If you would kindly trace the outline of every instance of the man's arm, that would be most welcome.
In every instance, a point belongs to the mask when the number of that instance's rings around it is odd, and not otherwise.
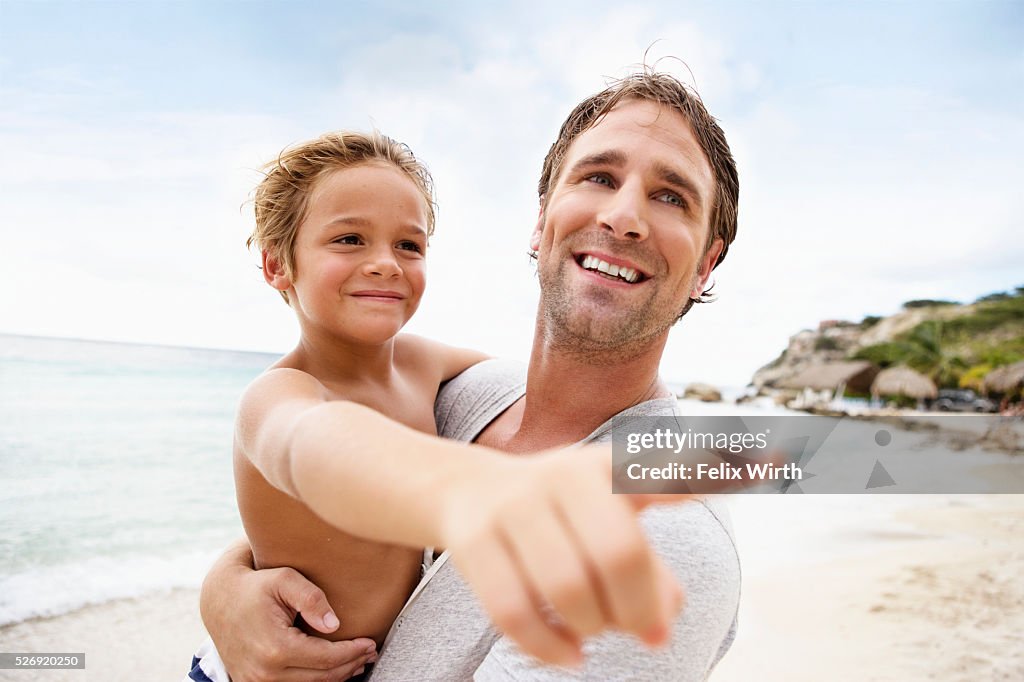
[[[212,567],[203,584],[200,599],[200,608],[205,626],[234,682],[251,682],[263,680],[347,680],[366,664],[376,660],[374,640],[366,638],[335,642],[309,636],[293,625],[297,614],[301,613],[304,621],[320,632],[329,633],[337,629],[339,624],[322,591],[294,570],[287,568],[254,571],[252,553],[245,540],[231,546]]]

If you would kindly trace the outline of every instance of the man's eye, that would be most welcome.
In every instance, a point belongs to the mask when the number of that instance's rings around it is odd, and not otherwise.
[[[602,185],[609,186],[612,184],[610,179],[607,175],[601,174],[595,174],[586,177],[585,180],[592,182]]]
[[[398,244],[398,248],[404,250],[412,251],[418,253],[422,253],[423,249],[420,244],[412,241],[403,241]]]
[[[362,243],[361,238],[357,235],[352,234],[339,237],[333,241],[338,244],[352,245],[358,245]]]
[[[681,207],[685,207],[686,205],[685,201],[678,195],[670,192],[666,192],[657,197],[658,200],[671,205]]]

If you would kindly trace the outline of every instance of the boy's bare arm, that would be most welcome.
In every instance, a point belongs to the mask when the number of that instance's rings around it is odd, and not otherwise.
[[[429,493],[482,467],[491,469],[507,465],[507,459],[488,449],[429,436],[390,419],[365,406],[348,401],[327,399],[327,392],[315,378],[299,370],[279,369],[266,373],[250,385],[242,399],[236,430],[237,445],[271,485],[298,499],[327,522],[351,534],[373,540],[415,547],[441,544],[435,503],[430,499]]]
[[[252,463],[270,484],[294,497],[298,497],[292,479],[291,466],[294,455],[292,448],[295,424],[308,411],[329,402],[329,395],[321,383],[309,374],[295,369],[280,368],[269,371],[252,382],[243,394],[236,422],[235,436],[236,446]]]

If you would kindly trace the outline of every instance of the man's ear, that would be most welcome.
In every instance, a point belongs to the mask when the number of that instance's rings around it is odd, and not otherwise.
[[[543,233],[545,209],[544,198],[542,197],[540,201],[540,205],[537,222],[530,238],[530,249],[535,252],[539,251],[542,233]]]
[[[716,238],[702,258],[697,271],[694,285],[690,293],[690,299],[698,299],[704,291],[713,269],[724,248],[724,241],[720,238]]]
[[[280,258],[271,254],[266,250],[262,250],[262,269],[265,281],[276,290],[284,292],[289,290],[292,286],[292,282],[290,277],[286,273],[284,265]]]

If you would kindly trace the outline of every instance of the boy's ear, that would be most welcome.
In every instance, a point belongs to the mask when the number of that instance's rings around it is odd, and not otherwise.
[[[539,251],[544,224],[545,212],[544,198],[541,198],[537,222],[531,235],[529,245],[531,250],[535,252]]]
[[[702,258],[697,271],[693,287],[690,293],[690,299],[698,299],[704,291],[713,269],[724,247],[724,242],[721,238],[716,238],[707,252]]]
[[[272,287],[277,290],[283,292],[288,291],[292,286],[292,282],[290,277],[286,273],[284,265],[281,259],[265,250],[262,250],[262,269],[265,281]]]

